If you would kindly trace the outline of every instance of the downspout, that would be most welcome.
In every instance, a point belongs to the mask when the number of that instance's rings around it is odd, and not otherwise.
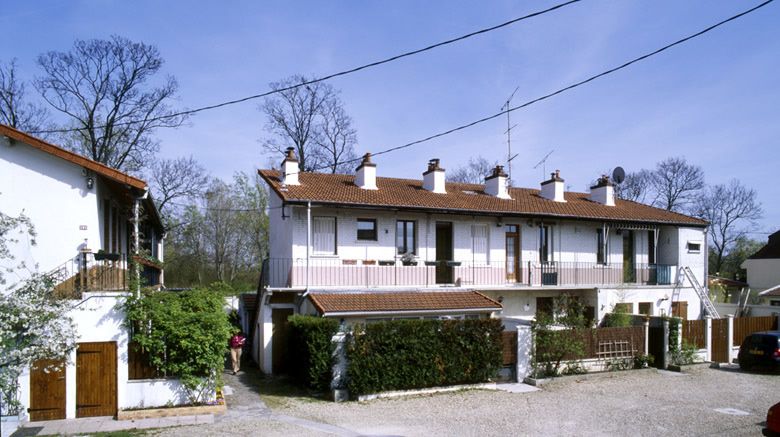
[[[306,258],[306,290],[308,291],[310,284],[310,258],[311,236],[311,201],[307,201],[307,235]]]
[[[133,245],[134,243],[133,251],[133,255],[138,255],[140,247],[140,231],[139,227],[140,215],[140,202],[142,197],[134,198],[133,213],[134,214],[133,221]],[[134,271],[136,282],[135,298],[140,298],[140,270],[138,264],[134,263]]]

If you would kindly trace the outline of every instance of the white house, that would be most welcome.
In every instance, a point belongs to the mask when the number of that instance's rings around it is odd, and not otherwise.
[[[615,199],[613,183],[603,176],[589,193],[566,192],[560,172],[556,172],[537,189],[507,188],[506,177],[500,165],[480,184],[447,183],[438,159],[430,160],[421,180],[377,177],[377,168],[368,154],[353,175],[300,173],[296,158],[290,150],[279,171],[261,169],[260,174],[270,189],[270,257],[263,270],[254,348],[257,361],[265,373],[284,368],[283,348],[285,318],[294,313],[317,314],[349,322],[408,317],[501,317],[507,330],[533,319],[539,311],[548,311],[554,297],[564,292],[580,297],[597,321],[619,304],[631,312],[653,315],[674,314],[693,319],[703,316],[702,296],[706,298],[705,289],[692,286],[688,276],[700,284],[706,277],[705,221],[633,202]]]
[[[747,270],[747,276],[751,290],[757,294],[761,302],[774,306],[780,306],[780,230],[768,236],[768,243],[742,263],[741,267]]]
[[[124,324],[124,314],[117,305],[129,293],[128,260],[133,259],[144,267],[142,275],[146,285],[162,286],[163,274],[160,262],[163,257],[163,227],[145,181],[46,142],[4,125],[0,125],[0,210],[11,216],[23,214],[30,218],[36,232],[35,245],[25,236],[10,247],[16,260],[4,260],[6,268],[24,262],[25,268],[15,268],[5,287],[12,287],[35,271],[57,275],[59,284],[55,289],[56,295],[73,303],[71,313],[78,329],[78,348],[69,359],[63,374],[32,370],[24,373],[19,382],[19,399],[24,406],[23,419],[40,420],[95,416],[113,416],[120,409],[185,402],[177,380],[148,379],[133,352],[128,350],[129,333]]]

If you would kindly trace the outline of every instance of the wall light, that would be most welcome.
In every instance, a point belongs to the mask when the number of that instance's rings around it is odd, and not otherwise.
[[[94,186],[94,182],[95,182],[93,177],[88,177],[86,180],[87,189],[91,190]]]

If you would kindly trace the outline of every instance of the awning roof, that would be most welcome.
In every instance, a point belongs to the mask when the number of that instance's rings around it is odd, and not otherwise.
[[[502,309],[502,305],[496,301],[476,291],[445,292],[394,292],[372,293],[365,292],[343,293],[310,293],[308,297],[319,313],[325,316],[371,314],[400,314],[434,312],[432,313],[453,312],[487,312],[498,311]]]

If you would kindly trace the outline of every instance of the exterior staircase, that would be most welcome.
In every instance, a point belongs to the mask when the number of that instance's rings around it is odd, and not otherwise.
[[[682,280],[681,276],[683,275],[687,278],[699,297],[704,307],[704,309],[709,316],[713,318],[720,318],[720,317],[714,305],[709,297],[707,290],[700,284],[691,270],[688,266],[680,266],[680,275],[678,272],[678,282],[681,286]]]

